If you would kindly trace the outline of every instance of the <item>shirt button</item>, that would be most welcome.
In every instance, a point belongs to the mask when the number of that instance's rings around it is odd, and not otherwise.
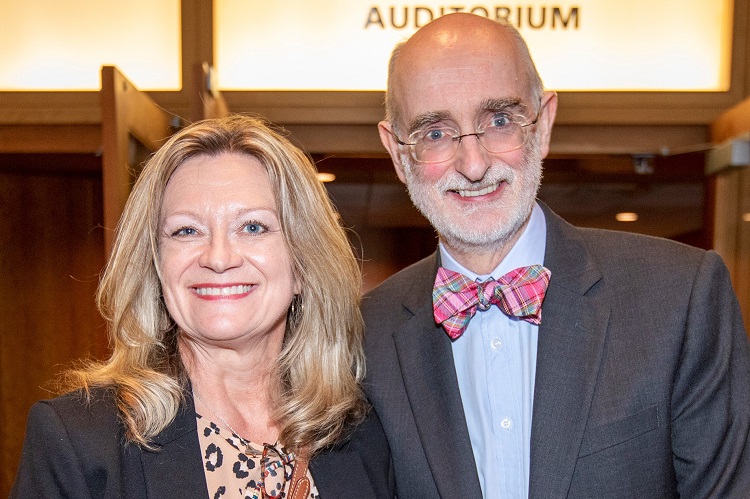
[[[502,340],[498,338],[496,338],[491,341],[491,347],[496,350],[502,347]]]
[[[501,427],[506,430],[510,430],[512,426],[512,420],[509,418],[504,418],[501,422]]]

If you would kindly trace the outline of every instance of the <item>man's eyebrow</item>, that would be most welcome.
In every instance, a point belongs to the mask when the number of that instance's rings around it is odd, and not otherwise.
[[[414,118],[409,125],[407,130],[408,134],[421,129],[430,124],[447,119],[451,115],[446,111],[438,111],[432,112],[425,113]]]
[[[523,114],[527,112],[528,108],[520,98],[504,98],[502,99],[487,99],[482,102],[479,107],[479,112],[494,111],[502,111],[517,114]]]

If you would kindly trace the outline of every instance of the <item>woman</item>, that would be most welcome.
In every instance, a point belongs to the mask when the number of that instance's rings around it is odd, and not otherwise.
[[[196,123],[173,136],[146,164],[128,199],[97,297],[100,310],[108,322],[113,350],[109,360],[68,373],[70,393],[35,405],[30,412],[23,455],[11,497],[295,497],[392,497],[390,454],[377,417],[368,412],[359,384],[363,376],[362,327],[359,311],[360,272],[345,234],[309,159],[283,137],[255,118],[235,116]],[[292,494],[293,481],[299,489]]]

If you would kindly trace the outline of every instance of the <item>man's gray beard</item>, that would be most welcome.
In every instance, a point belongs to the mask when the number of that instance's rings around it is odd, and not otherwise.
[[[523,226],[531,213],[541,181],[542,173],[542,161],[540,148],[535,136],[531,136],[519,169],[514,169],[502,162],[495,160],[480,181],[470,182],[461,173],[456,172],[440,180],[436,186],[430,186],[421,181],[417,172],[419,167],[415,167],[410,157],[406,155],[402,156],[407,188],[413,203],[428,220],[446,245],[462,252],[469,252],[479,250],[494,250],[507,244]],[[507,182],[509,186],[520,187],[516,185],[520,181],[521,195],[519,202],[506,198],[502,199],[503,210],[511,215],[506,223],[489,227],[476,224],[456,223],[456,217],[465,220],[477,214],[482,208],[478,203],[462,211],[449,214],[431,199],[430,195],[436,196],[441,201],[447,189],[470,188],[478,190],[501,180]]]

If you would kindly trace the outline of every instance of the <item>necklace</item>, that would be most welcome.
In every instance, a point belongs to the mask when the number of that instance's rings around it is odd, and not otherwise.
[[[245,446],[245,454],[254,457],[258,457],[262,455],[262,451],[253,447],[250,441],[244,438],[228,424],[228,422],[211,408],[194,390],[193,396],[206,408],[228,429],[239,439],[241,444]]]

